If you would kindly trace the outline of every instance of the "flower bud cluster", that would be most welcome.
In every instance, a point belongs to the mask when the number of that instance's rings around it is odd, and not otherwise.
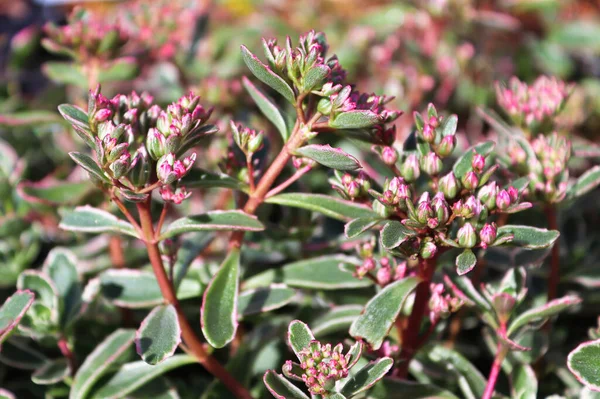
[[[505,189],[500,188],[495,182],[490,182],[479,189],[477,193],[477,197],[486,207],[489,211],[493,211],[501,213],[511,213],[516,210],[520,210],[528,208],[532,206],[532,204],[528,202],[520,202],[520,192],[513,186],[509,186]]]
[[[443,283],[431,283],[430,286],[431,296],[429,302],[429,316],[431,324],[436,324],[440,319],[444,319],[450,316],[451,313],[458,311],[463,304],[462,300],[448,293],[444,293],[445,289]]]
[[[562,109],[573,87],[553,77],[541,76],[532,85],[528,85],[515,77],[510,79],[508,87],[502,87],[497,83],[496,88],[497,100],[499,104],[513,120],[518,126],[525,128],[532,132],[545,129],[545,126],[553,126],[553,119]]]
[[[303,371],[301,375],[293,374],[294,370],[294,365],[292,361],[287,361],[283,367],[283,373],[291,378],[303,381],[311,394],[327,396],[330,392],[334,390],[336,382],[348,376],[350,368],[354,365],[352,357],[350,353],[342,355],[343,347],[341,343],[332,348],[331,344],[322,344],[316,340],[312,340],[307,347],[301,350],[298,354],[300,362],[300,369]]]
[[[338,172],[335,175],[335,179],[331,179],[332,188],[338,192],[343,198],[354,201],[359,201],[368,197],[368,192],[371,187],[370,181],[368,176],[365,172],[361,171],[355,176],[349,173],[342,174]]]
[[[531,162],[529,177],[530,179],[530,192],[535,198],[547,203],[554,203],[562,201],[566,195],[569,173],[567,165],[571,155],[571,142],[564,137],[560,136],[556,132],[548,136],[539,135],[531,144],[537,158]]]
[[[378,198],[381,203],[388,206],[395,207],[403,210],[407,209],[406,200],[411,200],[411,191],[409,186],[402,177],[395,177],[390,180],[386,180],[383,187],[383,194]]]
[[[263,146],[264,134],[262,131],[258,131],[239,125],[236,126],[232,121],[231,124],[231,128],[233,136],[234,141],[238,147],[244,154],[249,155],[256,153]]]
[[[429,151],[426,155],[421,157],[421,168],[428,174],[432,176],[438,175],[441,171],[442,167],[442,159],[452,154],[456,145],[456,127],[450,127],[449,125],[456,117],[454,116],[446,118],[438,114],[434,104],[429,104],[426,112],[423,116],[419,113],[415,111],[413,114],[417,131],[417,135],[420,140],[428,145]]]

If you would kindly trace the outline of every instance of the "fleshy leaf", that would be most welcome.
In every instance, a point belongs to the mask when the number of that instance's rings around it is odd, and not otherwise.
[[[369,392],[369,399],[450,399],[460,399],[452,393],[432,384],[421,383],[398,379],[396,378],[385,378]]]
[[[29,290],[35,293],[34,309],[37,303],[45,306],[50,312],[49,316],[53,326],[57,326],[59,323],[59,319],[61,311],[61,305],[58,290],[55,284],[48,275],[38,270],[26,270],[20,274],[17,283],[17,288],[20,290]]]
[[[339,266],[344,264],[353,265],[357,265],[357,259],[339,255],[328,255],[299,261],[288,264],[278,269],[270,269],[249,278],[243,284],[245,289],[255,288],[267,286],[273,283],[283,283],[290,287],[312,289],[331,290],[366,287],[372,285],[371,281],[367,279],[360,280],[353,277],[352,273],[342,270]]]
[[[445,118],[444,119],[440,127],[443,137],[453,135],[455,134],[457,129],[458,119],[457,115],[450,115],[449,117]]]
[[[197,362],[197,360],[192,356],[180,354],[171,357],[156,365],[150,365],[143,361],[127,363],[121,366],[116,373],[107,380],[102,382],[99,386],[94,388],[92,399],[120,398],[125,397],[140,387],[153,380],[159,376],[177,368]]]
[[[214,173],[198,168],[194,168],[180,180],[182,185],[188,188],[226,188],[244,191],[248,189],[247,185],[228,175],[223,173]]]
[[[279,76],[272,71],[268,66],[264,64],[242,44],[241,48],[243,60],[252,73],[261,81],[279,93],[288,101],[293,104],[295,103],[295,94],[291,87]]]
[[[296,295],[296,291],[284,285],[275,284],[269,287],[252,289],[241,292],[238,299],[238,318],[241,318],[250,315],[266,312],[280,308],[291,302]]]
[[[65,230],[71,231],[91,233],[119,233],[128,235],[139,238],[133,226],[127,222],[118,218],[110,213],[100,209],[88,206],[77,207],[73,210],[63,212],[61,221],[59,227]]]
[[[550,230],[528,226],[522,225],[504,225],[506,226],[499,227],[497,232],[498,236],[507,235],[513,235],[512,241],[510,241],[510,245],[512,245],[530,249],[540,249],[549,247],[559,238],[559,232],[554,230]]]
[[[303,322],[299,320],[294,320],[289,324],[288,329],[287,343],[294,352],[299,359],[300,357],[299,352],[308,347],[311,341],[315,339],[313,334],[309,327]]]
[[[89,156],[83,153],[75,152],[70,152],[69,155],[73,160],[75,162],[88,172],[92,176],[108,184],[110,181],[108,177],[96,162]]]
[[[331,70],[328,66],[324,65],[314,65],[303,77],[303,89],[305,93],[309,92],[314,89],[321,85],[329,74]]]
[[[381,243],[384,248],[388,249],[392,249],[397,247],[415,234],[413,230],[411,230],[398,221],[393,220],[388,222],[383,228],[381,232]]]
[[[248,79],[245,76],[241,78],[244,86],[260,110],[265,116],[278,130],[284,141],[289,138],[289,134],[286,123],[281,111],[270,97],[256,86]]]
[[[201,312],[201,324],[204,335],[209,344],[216,348],[222,348],[233,339],[238,325],[237,318],[237,308],[239,285],[240,253],[239,249],[232,249],[211,281],[204,294]]]
[[[429,349],[427,353],[430,359],[436,363],[441,365],[447,369],[452,369],[462,377],[465,381],[467,386],[460,386],[463,390],[468,389],[469,393],[469,397],[482,397],[486,386],[486,380],[476,367],[467,360],[463,355],[456,351],[439,345]]]
[[[80,67],[76,64],[72,62],[59,62],[54,61],[43,63],[42,70],[47,77],[51,80],[58,83],[76,86],[87,90],[87,80]]]
[[[472,162],[474,154],[477,153],[484,156],[484,157],[491,153],[495,146],[495,143],[492,141],[487,141],[469,148],[465,152],[460,158],[458,158],[453,167],[453,171],[456,177],[460,179],[469,171],[472,169]]]
[[[145,362],[151,365],[155,365],[172,356],[178,346],[181,342],[181,330],[178,321],[177,311],[173,305],[162,305],[154,308],[146,317],[137,331],[135,340],[137,352]]]
[[[569,354],[567,360],[567,364],[569,369],[582,384],[595,391],[600,391],[600,373],[597,371],[600,370],[600,340],[596,340],[582,343]]]
[[[321,194],[299,193],[283,193],[269,198],[265,201],[268,203],[277,204],[284,206],[295,207],[322,213],[327,216],[338,220],[347,221],[361,217],[378,217],[379,215],[373,211],[370,207],[341,199]]]
[[[358,160],[353,156],[338,148],[334,148],[329,145],[310,144],[302,147],[296,150],[295,154],[311,159],[322,165],[332,169],[347,171],[352,171],[360,169],[362,167]]]
[[[8,298],[6,300],[0,309],[0,347],[20,321],[35,299],[33,292],[26,290],[18,290],[17,292]]]
[[[23,182],[18,185],[17,189],[21,197],[28,201],[40,203],[48,205],[63,205],[76,204],[94,188],[89,181],[79,182],[62,182],[58,181],[50,182],[45,182],[41,183]]]
[[[46,111],[19,111],[13,113],[0,115],[0,126],[16,127],[17,126],[34,126],[50,124],[63,123],[65,122],[54,112]]]
[[[153,273],[148,271],[144,271],[132,269],[109,269],[100,275],[100,290],[103,296],[116,306],[133,309],[150,308],[165,303],[159,286]],[[177,295],[178,299],[181,300],[200,297],[203,292],[203,287],[196,279],[184,278],[178,286]]]
[[[100,83],[130,80],[136,77],[139,69],[135,59],[132,57],[123,57],[111,62],[106,68],[101,68],[98,74],[98,80]]]
[[[44,366],[50,361],[44,354],[29,346],[31,341],[23,337],[14,336],[4,342],[0,351],[0,362],[14,368],[24,370],[36,370]]]
[[[77,259],[72,252],[63,248],[57,247],[50,251],[45,262],[43,270],[53,281],[61,301],[61,325],[65,327],[78,315],[82,306],[81,294],[82,296],[82,288],[76,268]]]
[[[382,220],[378,218],[363,217],[365,218],[358,218],[354,219],[347,223],[344,227],[344,231],[347,238],[354,238],[358,236],[376,225]]]
[[[456,270],[458,275],[460,276],[464,275],[472,270],[475,266],[477,262],[477,259],[473,251],[469,249],[465,249],[456,259]]]
[[[569,188],[568,192],[569,198],[578,197],[583,195],[589,192],[595,188],[600,184],[600,165],[597,165],[592,168],[588,170],[581,176],[577,180],[574,185]]]
[[[71,399],[78,399],[85,398],[94,384],[106,373],[126,350],[130,348],[135,338],[135,330],[129,329],[118,329],[106,338],[94,350],[85,360],[79,369],[73,380],[69,397]]]
[[[335,119],[329,121],[329,126],[338,129],[355,129],[368,128],[373,126],[380,122],[381,118],[374,112],[366,110],[356,110],[352,111],[344,112],[335,117]]]
[[[32,374],[32,380],[35,384],[42,385],[51,385],[63,381],[67,377],[68,377],[71,371],[66,359],[62,358],[60,359],[52,360],[37,370]]]
[[[520,399],[537,399],[538,381],[535,372],[529,364],[518,364],[513,370],[511,374],[511,379],[512,397]]]
[[[77,127],[83,130],[88,132],[91,141],[91,133],[89,129],[89,121],[87,113],[80,108],[70,104],[62,104],[58,106],[58,110],[65,120],[75,127]]]
[[[359,317],[363,309],[362,305],[343,305],[341,306],[337,306],[333,308],[326,313],[316,319],[312,323],[312,330],[316,337],[319,337],[342,331],[347,331],[352,323]]]
[[[350,335],[357,339],[363,339],[370,344],[375,350],[379,349],[401,310],[406,299],[419,283],[419,279],[414,277],[409,277],[395,282],[387,286],[376,295],[367,303],[363,313],[355,321],[351,326],[349,331]]]
[[[542,306],[528,310],[514,318],[507,331],[507,335],[509,336],[514,332],[516,332],[519,328],[536,320],[543,319],[550,317],[572,306],[579,304],[582,300],[576,296],[566,296],[561,298],[553,300]]]
[[[282,375],[279,374],[272,370],[268,370],[264,375],[263,382],[271,394],[278,399],[310,399],[303,392],[290,382]]]
[[[160,237],[161,240],[169,238],[183,233],[197,231],[260,231],[264,230],[264,225],[254,216],[238,210],[224,211],[218,210],[208,212],[203,214],[193,215],[181,218],[174,221],[165,228]]]
[[[384,357],[371,362],[370,362],[360,370],[353,376],[350,379],[344,386],[341,391],[342,394],[348,397],[352,397],[357,394],[371,388],[374,384],[384,377],[393,365],[394,361],[388,357]]]

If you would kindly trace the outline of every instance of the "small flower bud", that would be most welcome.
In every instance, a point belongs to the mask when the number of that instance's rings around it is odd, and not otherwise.
[[[128,173],[128,177],[135,187],[142,187],[148,182],[150,175],[150,163],[148,155],[144,146],[142,144],[138,149],[133,157],[131,164],[130,170]]]
[[[262,147],[264,135],[262,131],[252,135],[251,136],[248,142],[248,151],[251,153],[255,153]]]
[[[394,165],[397,161],[398,157],[398,153],[397,152],[394,148],[390,147],[384,147],[381,154],[382,159],[385,164],[390,165]]]
[[[463,185],[467,190],[471,190],[472,191],[476,189],[480,180],[478,178],[474,171],[469,171],[463,177],[461,181]]]
[[[487,246],[493,244],[496,238],[497,234],[497,230],[495,224],[491,223],[493,224],[486,223],[480,231],[481,246],[484,248],[487,248]]]
[[[120,156],[121,157],[109,165],[109,169],[110,169],[112,173],[114,178],[118,179],[124,175],[128,170],[130,166],[130,153],[126,152]]]
[[[457,233],[457,237],[459,245],[463,248],[472,248],[476,245],[477,241],[477,236],[474,227],[469,223],[465,223],[465,225],[459,229]]]
[[[497,185],[494,181],[480,188],[478,192],[477,197],[489,210],[493,210],[496,206],[497,189]]]
[[[476,174],[477,173],[481,173],[483,170],[485,166],[485,158],[481,155],[477,153],[473,155],[472,163],[472,167]]]
[[[97,111],[94,117],[95,121],[100,123],[103,122],[107,121],[112,115],[112,111],[109,109],[102,109],[98,111]]]
[[[500,210],[504,210],[508,208],[511,204],[511,200],[510,196],[506,190],[501,190],[497,195],[496,201],[496,205]]]
[[[439,190],[444,193],[445,198],[449,200],[455,198],[458,193],[460,188],[459,183],[456,178],[453,172],[450,172],[439,180]]]
[[[420,169],[419,162],[418,158],[416,154],[410,154],[405,160],[401,166],[400,169],[403,178],[409,183],[416,181],[420,175]]]
[[[455,135],[449,135],[444,137],[436,149],[436,153],[441,157],[445,157],[451,154],[453,151],[456,145],[456,139]]]
[[[152,159],[157,160],[167,153],[166,148],[166,141],[165,137],[159,130],[155,128],[151,128],[148,132],[146,142],[146,146],[148,153]]]
[[[507,190],[508,193],[510,198],[511,198],[511,202],[516,203],[518,200],[519,194],[518,190],[514,187],[513,186],[509,186]]]
[[[425,142],[429,143],[433,143],[435,140],[435,129],[429,124],[425,124],[421,133],[421,136]]]
[[[388,265],[388,267],[380,267],[376,275],[378,283],[383,286],[388,284],[391,280],[391,269]]]
[[[424,259],[429,259],[433,257],[434,257],[437,252],[437,247],[434,243],[430,241],[425,241],[421,247],[420,252],[420,256]]]
[[[434,216],[433,210],[428,202],[422,202],[418,205],[417,212],[417,219],[420,223],[425,224],[426,224],[429,219]]]
[[[422,158],[420,163],[422,170],[430,176],[434,176],[440,173],[443,167],[443,163],[440,157],[434,152],[429,152],[426,156]]]

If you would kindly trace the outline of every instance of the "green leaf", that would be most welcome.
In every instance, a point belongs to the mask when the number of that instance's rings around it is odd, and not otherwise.
[[[268,370],[264,375],[263,382],[271,394],[278,399],[310,399],[303,392],[281,375],[272,370]]]
[[[173,273],[174,279],[173,284],[176,289],[178,289],[183,279],[186,275],[190,267],[194,261],[212,242],[216,233],[203,231],[186,234],[183,239],[180,240],[180,244],[176,256],[176,260],[173,269]]]
[[[181,342],[181,330],[179,325],[177,311],[173,305],[162,305],[154,308],[146,317],[137,331],[135,340],[137,352],[145,362],[151,365],[155,365],[172,356],[178,346]]]
[[[476,256],[471,249],[465,249],[456,259],[456,270],[458,275],[461,276],[466,274],[472,270],[475,266],[477,262]]]
[[[202,330],[208,343],[217,349],[223,347],[234,338],[238,323],[237,320],[237,306],[239,286],[240,253],[239,249],[232,249],[211,281],[204,294],[203,302],[201,310],[201,322]]]
[[[388,222],[382,229],[380,237],[382,246],[387,249],[392,249],[397,247],[411,237],[415,235],[415,232],[404,226],[401,222],[393,220]]]
[[[344,231],[347,238],[354,238],[358,236],[376,225],[382,220],[379,218],[364,217],[354,219],[347,223],[344,227]]]
[[[471,393],[476,397],[482,397],[486,386],[486,380],[476,367],[471,364],[465,357],[456,351],[439,345],[437,345],[426,352],[430,359],[434,362],[443,366],[449,370],[453,370],[461,376],[465,381],[467,386],[460,389],[468,388]]]
[[[12,113],[0,115],[0,126],[15,127],[24,126],[28,126],[28,127],[48,124],[65,123],[55,112],[45,111],[20,111]]]
[[[35,297],[32,291],[26,290],[18,290],[17,292],[8,298],[6,300],[0,308],[0,347],[20,321],[33,302]]]
[[[232,177],[226,174],[209,172],[205,170],[197,168],[194,168],[181,179],[181,185],[190,188],[226,188],[244,191],[248,189],[247,185]]]
[[[92,398],[95,399],[115,399],[125,397],[136,390],[159,376],[177,368],[190,364],[196,363],[198,361],[192,356],[182,354],[173,356],[156,365],[150,365],[143,361],[127,363],[120,367],[118,371],[107,380],[95,387]]]
[[[566,296],[561,298],[552,300],[544,305],[533,309],[528,310],[514,318],[507,331],[507,336],[509,336],[520,328],[534,321],[547,318],[557,314],[562,311],[580,303],[581,299],[576,296]]]
[[[381,122],[381,118],[374,112],[366,110],[354,110],[352,111],[344,112],[336,116],[333,120],[329,119],[329,126],[336,129],[358,129],[371,127]]]
[[[63,182],[56,181],[52,182],[35,183],[29,182],[22,182],[18,185],[17,189],[21,197],[28,201],[40,203],[48,205],[71,205],[79,203],[83,197],[89,193],[93,188],[89,181],[79,182]]]
[[[312,322],[314,336],[320,337],[339,332],[348,330],[350,326],[358,317],[364,308],[360,305],[344,305],[340,306],[337,306],[332,309]]]
[[[595,188],[600,184],[600,165],[597,165],[592,168],[588,170],[581,176],[577,180],[568,190],[568,196],[571,198],[579,197],[589,192]]]
[[[66,359],[63,358],[50,361],[40,368],[33,373],[31,378],[34,383],[40,385],[50,385],[55,384],[63,380],[70,375],[71,370]]]
[[[42,70],[49,79],[57,83],[76,86],[80,88],[87,89],[88,81],[78,65],[72,62],[47,62],[42,65]]]
[[[600,51],[600,24],[599,24],[593,20],[578,20],[570,23],[562,24],[557,24],[555,29],[550,33],[549,38],[550,41],[568,49],[595,52]]]
[[[177,387],[172,384],[164,377],[159,377],[154,379],[143,385],[127,396],[128,399],[146,399],[151,397],[153,399],[182,399],[177,390]],[[121,397],[119,394],[113,399],[117,399]],[[101,396],[97,399],[103,398]]]
[[[254,216],[238,210],[224,211],[219,210],[207,212],[203,214],[193,215],[177,219],[167,226],[160,236],[160,241],[183,233],[197,231],[260,231],[264,230],[264,225]]]
[[[56,286],[49,276],[46,274],[37,270],[26,270],[20,274],[17,281],[17,288],[20,290],[29,290],[35,292],[35,303],[39,303],[42,304],[50,310],[50,320],[53,326],[58,326],[61,309],[59,294]]]
[[[137,76],[139,69],[135,58],[131,57],[124,57],[112,61],[106,67],[99,70],[98,76],[98,80],[100,83],[130,80]]]
[[[299,359],[300,357],[300,352],[304,349],[308,347],[311,341],[315,339],[313,334],[308,325],[303,322],[299,320],[294,320],[289,324],[288,329],[287,342],[290,347],[294,352]]]
[[[504,225],[506,226],[499,227],[497,233],[499,237],[505,234],[512,234],[514,237],[510,243],[512,245],[530,249],[538,249],[547,248],[554,244],[554,243],[558,238],[560,233],[558,231],[545,229],[522,225]]]
[[[241,48],[243,60],[252,73],[261,81],[279,93],[288,101],[293,104],[295,104],[295,95],[293,90],[283,79],[272,71],[268,66],[264,64],[242,44]]]
[[[329,74],[330,74],[331,70],[328,66],[324,65],[316,65],[311,68],[303,77],[303,82],[302,86],[304,92],[307,93],[313,90],[322,85]]]
[[[492,141],[488,141],[475,145],[466,150],[464,154],[459,158],[458,158],[453,167],[453,171],[456,177],[460,179],[469,171],[472,169],[472,162],[474,154],[477,153],[485,157],[491,153],[495,146],[495,143]]]
[[[89,206],[82,206],[70,211],[63,212],[61,221],[59,227],[65,230],[78,232],[95,233],[120,233],[139,238],[133,226],[127,222],[118,218],[110,213],[100,209]]]
[[[414,277],[409,277],[395,282],[387,286],[376,295],[367,303],[363,313],[357,318],[350,328],[349,334],[357,339],[363,339],[371,345],[375,351],[380,348],[384,340],[401,310],[406,299],[418,285],[420,280]]]
[[[294,153],[301,156],[306,157],[315,161],[320,164],[332,169],[347,171],[353,171],[362,168],[362,166],[356,158],[349,154],[338,148],[334,148],[329,145],[310,144],[297,149]]]
[[[436,386],[435,385],[415,382],[393,378],[383,378],[380,383],[375,386],[369,393],[368,399],[455,399],[460,399],[452,393]]]
[[[482,311],[491,311],[492,309],[489,303],[478,291],[474,286],[470,278],[466,276],[462,276],[460,277],[453,273],[445,276],[446,285],[452,289],[456,296],[461,298],[467,303],[471,302],[479,307]]]
[[[241,292],[238,299],[238,319],[255,314],[267,312],[283,307],[292,301],[296,294],[296,291],[284,285],[274,284],[269,287],[251,289]]]
[[[348,397],[352,397],[357,394],[371,388],[374,384],[384,377],[392,367],[394,362],[390,357],[384,357],[371,362],[370,362],[360,370],[353,376],[350,379],[344,386],[341,391],[342,394]]]
[[[2,346],[0,353],[0,362],[14,368],[24,370],[37,370],[45,365],[50,361],[42,353],[30,347],[31,343],[31,340],[23,337],[13,336],[8,339]]]
[[[596,391],[600,391],[600,373],[597,371],[600,370],[600,340],[596,340],[582,343],[569,354],[567,360],[567,365],[569,369],[582,384],[591,389]]]
[[[118,329],[106,338],[94,350],[84,361],[74,378],[69,397],[71,399],[84,399],[87,395],[92,387],[113,365],[126,350],[130,348],[135,338],[135,330],[129,329]]]
[[[327,216],[338,220],[347,221],[361,217],[380,217],[370,207],[341,199],[321,194],[299,193],[284,193],[268,198],[265,202],[279,205],[300,208],[322,213]]]
[[[511,379],[512,397],[518,399],[537,399],[538,381],[535,373],[531,366],[527,364],[517,364],[511,374]]]
[[[271,123],[277,128],[283,139],[285,141],[289,138],[289,134],[284,117],[283,118],[282,112],[271,98],[265,93],[257,87],[248,79],[245,76],[241,79],[244,86],[260,110]]]
[[[300,261],[294,262],[277,269],[270,269],[249,278],[243,284],[244,288],[247,289],[267,286],[273,283],[283,283],[290,287],[311,289],[332,290],[366,287],[372,285],[371,281],[367,279],[360,280],[352,276],[352,274],[341,269],[340,265],[345,264],[354,265],[358,264],[356,259],[340,255],[328,255]]]
[[[80,312],[82,304],[82,288],[76,268],[77,259],[72,252],[63,248],[57,247],[49,252],[44,265],[43,270],[53,281],[59,295],[61,304],[61,313],[60,318],[63,328],[67,326]]]
[[[458,119],[457,115],[450,115],[450,116],[444,119],[440,127],[443,137],[453,135],[455,134],[457,129]]]
[[[165,303],[159,286],[153,273],[151,272],[132,269],[109,269],[100,275],[100,289],[103,296],[116,306],[133,309],[150,308]],[[178,286],[177,295],[178,299],[181,300],[200,297],[203,292],[203,287],[199,282],[193,279],[184,278]]]
[[[106,183],[110,183],[110,179],[108,177],[91,157],[85,154],[77,152],[70,152],[69,155],[73,160],[75,162],[88,172],[92,176]]]
[[[328,396],[328,399],[348,399],[343,394],[335,392],[335,393],[332,394]]]
[[[95,141],[89,127],[89,119],[87,113],[81,109],[71,104],[62,104],[57,107],[60,113],[66,121],[70,123],[78,135],[85,141],[87,145],[94,149],[95,146]]]

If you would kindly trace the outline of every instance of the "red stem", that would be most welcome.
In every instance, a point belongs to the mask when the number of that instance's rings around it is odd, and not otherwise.
[[[218,361],[207,352],[186,317],[177,298],[173,287],[166,273],[158,246],[154,239],[155,234],[150,209],[151,199],[150,197],[144,202],[137,203],[138,210],[144,239],[152,267],[163,296],[167,303],[171,304],[175,307],[182,333],[182,338],[190,353],[197,358],[198,362],[202,364],[207,371],[220,380],[237,398],[246,399],[253,399],[250,394]]]
[[[70,349],[66,338],[65,337],[61,337],[58,342],[57,345],[61,352],[64,357],[66,358],[71,370],[71,375],[75,375],[75,373],[77,369],[77,365],[76,360],[73,353]]]
[[[402,349],[398,359],[400,363],[393,375],[403,378],[407,378],[410,361],[423,343],[419,338],[419,334],[423,318],[426,314],[430,297],[430,283],[435,269],[436,261],[434,257],[430,259],[421,259],[419,266],[419,276],[422,280],[417,287],[415,299],[412,311],[409,318],[407,327],[402,332]]]
[[[557,296],[558,285],[560,278],[560,253],[559,240],[557,239],[554,244],[551,251],[551,266],[548,281],[548,301],[555,299]],[[552,205],[547,205],[545,209],[546,216],[548,220],[548,227],[552,230],[558,230],[557,215],[556,208]]]
[[[499,338],[498,342],[496,354],[487,382],[482,398],[483,399],[491,399],[493,395],[495,386],[498,378],[502,363],[507,353],[507,349]],[[505,326],[501,326],[501,330],[506,330]]]

